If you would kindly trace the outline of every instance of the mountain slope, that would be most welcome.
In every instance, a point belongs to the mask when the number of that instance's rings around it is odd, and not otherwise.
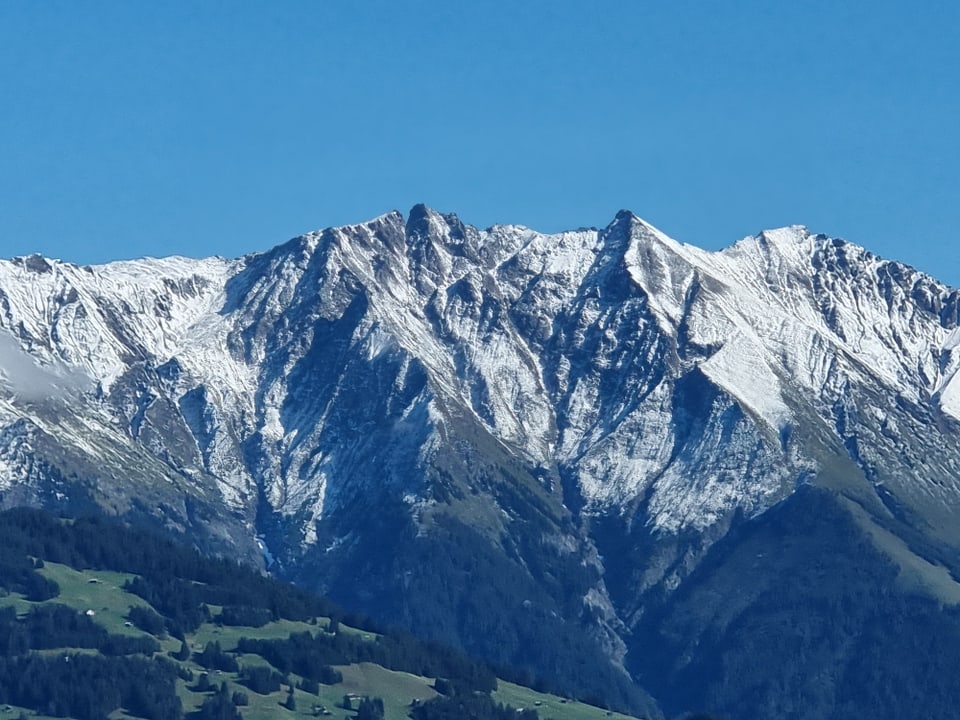
[[[903,265],[877,258],[861,248],[795,227],[766,232],[714,253],[678,243],[626,211],[606,227],[547,236],[519,226],[475,228],[419,205],[406,217],[393,212],[363,224],[324,230],[239,260],[146,260],[83,268],[35,257],[0,263],[0,358],[8,389],[0,400],[0,485],[5,505],[25,502],[76,509],[97,505],[184,533],[205,548],[271,558],[273,570],[407,627],[641,709],[646,701],[632,690],[625,670],[641,673],[655,693],[669,693],[673,677],[646,670],[647,658],[676,652],[649,623],[702,583],[698,569],[773,508],[794,508],[797,490],[814,484],[880,553],[864,563],[894,562],[900,589],[955,603],[960,494],[958,293]]]
[[[228,560],[210,559],[158,536],[98,518],[57,519],[38,511],[19,509],[0,513],[0,700],[6,713],[15,712],[8,703],[53,716],[91,720],[138,717],[162,720],[220,718],[327,717],[339,719],[355,717],[359,698],[376,696],[381,712],[360,711],[359,716],[391,719],[444,717],[443,708],[457,705],[470,700],[480,709],[472,717],[572,720],[598,719],[612,715],[603,709],[497,680],[489,666],[446,648],[418,640],[405,633],[370,629],[369,620],[343,614],[329,602]]]

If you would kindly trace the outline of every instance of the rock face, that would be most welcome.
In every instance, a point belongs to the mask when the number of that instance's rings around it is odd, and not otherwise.
[[[776,547],[810,533],[810,547],[841,558],[858,551],[875,588],[952,607],[960,598],[952,573],[960,569],[960,343],[958,293],[919,272],[798,226],[765,232],[714,254],[676,242],[626,211],[605,228],[546,235],[515,225],[480,230],[419,205],[406,217],[392,212],[369,222],[305,235],[265,253],[234,260],[169,258],[80,267],[34,256],[0,263],[0,492],[5,505],[30,503],[77,512],[101,508],[178,532],[206,549],[271,561],[271,569],[380,617],[615,702],[655,712],[627,677],[654,691],[669,712],[687,709],[682,694],[741,717],[781,711],[808,718],[846,706],[842,688],[824,696],[815,711],[758,700],[730,677],[732,626],[780,606],[751,592],[784,573],[803,578],[817,555]],[[840,668],[841,649],[817,648],[826,666]],[[839,569],[826,596],[844,597]]]

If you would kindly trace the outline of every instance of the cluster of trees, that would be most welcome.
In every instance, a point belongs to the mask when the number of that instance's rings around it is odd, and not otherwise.
[[[238,664],[234,655],[223,651],[218,641],[211,641],[206,644],[203,651],[197,653],[193,653],[193,658],[196,663],[207,669],[218,670],[226,672],[238,672]]]
[[[127,581],[124,586],[125,590],[142,598],[160,612],[166,619],[165,623],[174,637],[182,638],[185,632],[192,632],[211,619],[209,608],[204,602],[201,587],[192,581],[174,576],[154,575],[149,577],[138,576]]]
[[[356,720],[383,720],[384,716],[384,705],[382,699],[377,697],[373,698],[365,697],[358,704]]]
[[[34,709],[46,715],[62,717],[68,716],[81,720],[102,720],[119,707],[124,707],[133,715],[151,720],[182,720],[182,707],[176,692],[176,670],[173,662],[126,656],[108,657],[100,655],[70,654],[44,655],[30,654],[17,657],[0,657],[0,701]]]
[[[269,608],[246,605],[232,605],[223,607],[220,613],[214,618],[217,623],[230,626],[261,627],[274,620],[273,612]]]
[[[132,606],[128,612],[127,619],[137,628],[157,637],[163,637],[168,631],[168,621],[162,616],[152,610],[151,608],[143,606]]]
[[[253,569],[229,559],[204,557],[197,551],[150,532],[129,527],[109,518],[94,516],[64,522],[43,511],[26,508],[16,508],[0,513],[0,586],[12,591],[25,592],[24,587],[37,581],[31,558],[66,564],[78,569],[89,568],[134,573],[142,580],[131,589],[145,598],[159,611],[188,631],[197,618],[201,604],[266,609],[272,619],[306,620],[318,616],[339,616],[340,612],[329,600],[265,576]]]
[[[254,692],[263,695],[267,695],[279,691],[283,683],[288,683],[287,677],[266,666],[258,665],[244,666],[240,671],[240,676],[241,682]]]
[[[242,716],[237,707],[247,704],[245,695],[237,692],[230,694],[227,684],[223,682],[218,690],[205,699],[200,709],[191,715],[192,720],[243,720]]]
[[[30,601],[43,601],[56,597],[59,593],[59,588],[56,582],[42,576],[37,570],[42,565],[42,561],[32,559],[23,553],[23,549],[16,546],[0,545],[0,586],[8,591],[21,593]]]
[[[113,635],[91,618],[67,606],[56,604],[34,606],[23,619],[19,619],[13,607],[0,608],[0,649],[6,657],[22,655],[32,650],[43,650],[69,647],[95,649],[106,655],[114,656],[136,654],[150,655],[160,650],[160,644],[152,638],[144,636]]]

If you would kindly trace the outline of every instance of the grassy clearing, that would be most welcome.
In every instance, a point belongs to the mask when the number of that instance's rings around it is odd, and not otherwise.
[[[349,635],[356,635],[360,636],[365,640],[372,641],[379,638],[380,634],[366,630],[356,628],[340,623],[339,626],[339,631]]]
[[[239,708],[245,720],[263,720],[308,718],[317,717],[321,707],[327,708],[332,714],[324,717],[340,720],[354,717],[355,713],[349,712],[338,707],[344,694],[340,686],[321,686],[321,691],[319,695],[310,694],[298,689],[295,690],[296,709],[292,712],[284,706],[288,696],[286,685],[279,691],[265,695],[254,692],[238,682],[237,674],[230,673],[209,673],[211,684],[219,689],[221,683],[226,682],[230,693],[241,692],[247,696],[249,705]],[[178,682],[178,693],[186,714],[200,707],[205,699],[211,694],[195,692],[196,681],[190,683]],[[256,656],[244,655],[239,658],[240,665],[267,665],[266,661]],[[192,668],[198,678],[202,670],[191,663],[184,663]],[[290,679],[296,686],[300,679],[297,675],[291,675]]]
[[[214,623],[206,623],[190,636],[190,641],[201,649],[207,642],[214,641],[220,642],[222,649],[226,651],[234,651],[240,638],[271,640],[288,638],[291,634],[307,632],[313,635],[329,626],[329,618],[316,618],[316,623],[282,620],[268,623],[260,627],[218,625]],[[375,633],[353,628],[340,623],[340,632],[360,636],[365,640],[372,641],[380,637]],[[211,607],[211,611],[214,615],[220,609]]]
[[[35,712],[31,710],[14,705],[0,703],[0,720],[17,720],[22,715],[32,720],[71,720],[71,718],[55,717]],[[140,720],[133,716],[129,715],[122,710],[118,710],[108,715],[108,720]]]
[[[899,568],[898,581],[902,588],[929,596],[945,604],[955,606],[960,604],[960,585],[945,567],[932,563],[913,552],[902,539],[877,524],[862,507],[851,501],[845,501],[846,506],[858,523],[869,535],[874,545],[891,559]]]
[[[571,700],[565,702],[557,696],[540,693],[528,688],[499,680],[497,691],[491,694],[497,702],[517,708],[536,709],[540,717],[546,720],[606,720],[610,718],[617,720],[630,720],[630,716],[608,711],[594,706]]]
[[[57,582],[60,587],[60,595],[47,602],[65,604],[80,611],[93,610],[96,614],[95,619],[111,633],[131,635],[144,635],[141,630],[127,625],[126,617],[131,607],[136,606],[150,607],[148,603],[139,597],[122,589],[127,580],[132,579],[134,575],[114,572],[89,570],[77,571],[67,566],[54,563],[46,563],[44,568],[40,571],[43,575]]]
[[[0,606],[13,606],[19,615],[24,615],[36,604],[62,604],[83,612],[94,610],[94,619],[111,633],[136,636],[145,634],[140,630],[127,625],[126,617],[131,607],[135,605],[149,607],[148,603],[137,596],[123,590],[124,583],[134,576],[129,574],[93,570],[77,571],[67,566],[54,563],[47,563],[40,571],[44,576],[57,582],[60,587],[60,594],[56,597],[39,603],[28,601],[15,592],[0,599]],[[4,716],[0,710],[0,719]]]
[[[354,693],[360,696],[380,697],[384,700],[385,720],[406,720],[409,707],[414,699],[427,700],[438,695],[432,688],[433,680],[412,674],[387,670],[380,666],[368,663],[336,667],[343,674],[343,682],[330,689],[340,691],[340,696],[347,693]]]
[[[13,607],[19,616],[25,615],[36,603],[25,600],[19,593],[11,593],[0,597],[0,608],[5,607]]]
[[[313,635],[325,626],[325,622],[318,622],[317,626],[308,623],[285,620],[278,620],[258,628],[242,626],[222,626],[210,623],[205,623],[194,633],[188,636],[192,647],[203,648],[207,642],[218,641],[224,651],[234,651],[240,638],[272,640],[273,639],[285,639],[293,633],[309,632]]]
[[[248,695],[250,704],[240,709],[245,720],[275,720],[317,717],[313,708],[325,707],[332,713],[327,718],[341,720],[354,717],[355,713],[337,707],[344,693],[337,693],[337,686],[331,687],[321,686],[321,695],[313,695],[296,689],[295,694],[296,710],[290,711],[284,705],[287,699],[287,692],[285,688],[279,692],[264,696],[243,689]]]
[[[322,707],[332,713],[324,717],[342,720],[355,717],[355,713],[340,708],[344,695],[380,697],[384,700],[386,720],[405,720],[410,703],[414,698],[428,699],[437,695],[430,686],[433,680],[405,673],[387,670],[377,665],[364,663],[350,666],[338,666],[344,677],[344,682],[333,686],[321,686],[317,696],[295,688],[296,709],[291,711],[284,707],[287,697],[287,687],[268,695],[259,695],[240,684],[238,674],[223,672],[208,672],[211,685],[218,687],[226,681],[230,692],[240,691],[248,695],[249,705],[240,709],[245,720],[268,720],[279,718],[317,717]],[[195,692],[196,680],[189,682],[178,681],[178,693],[186,713],[200,707],[207,694]],[[207,641],[199,642],[198,638],[218,639],[226,649],[232,636],[214,633],[215,627],[205,624],[196,635],[188,635],[188,641],[192,647],[200,647]],[[257,655],[241,654],[236,657],[241,668],[260,665],[269,666],[266,660]],[[197,679],[205,670],[191,660],[181,664],[192,670]],[[252,635],[256,628],[232,628],[237,630],[236,637]],[[295,687],[302,678],[293,673],[288,677]],[[315,631],[317,626],[308,626]]]
[[[317,696],[295,688],[296,709],[291,711],[284,707],[287,697],[287,687],[268,695],[257,694],[239,683],[237,673],[209,673],[211,685],[218,687],[226,681],[230,692],[240,691],[248,695],[249,705],[240,709],[246,720],[268,720],[279,718],[317,717],[321,707],[332,713],[325,717],[340,720],[354,717],[356,712],[344,710],[341,706],[344,695],[353,694],[360,696],[380,697],[384,700],[386,720],[406,720],[410,702],[415,698],[428,699],[437,695],[430,687],[432,680],[405,673],[387,670],[377,665],[365,663],[357,665],[337,667],[344,675],[344,682],[333,686],[321,686]],[[188,683],[180,681],[178,685],[178,694],[186,712],[200,707],[207,694],[195,692],[196,681]],[[269,664],[257,655],[238,655],[240,667]],[[191,661],[185,664],[198,677],[204,670]],[[290,680],[296,686],[302,678],[291,673]]]

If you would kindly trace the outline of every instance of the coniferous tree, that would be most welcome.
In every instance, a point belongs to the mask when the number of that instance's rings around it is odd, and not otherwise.
[[[197,684],[195,688],[197,692],[208,692],[211,688],[208,673],[200,673]]]
[[[374,698],[364,697],[359,704],[356,720],[384,720],[384,705],[382,699],[378,697]]]
[[[191,653],[187,642],[184,638],[181,642],[181,647],[177,652],[173,654],[174,659],[181,661],[185,661],[189,659]]]
[[[320,691],[320,684],[318,680],[304,676],[298,686],[303,691],[316,695],[318,695]]]

